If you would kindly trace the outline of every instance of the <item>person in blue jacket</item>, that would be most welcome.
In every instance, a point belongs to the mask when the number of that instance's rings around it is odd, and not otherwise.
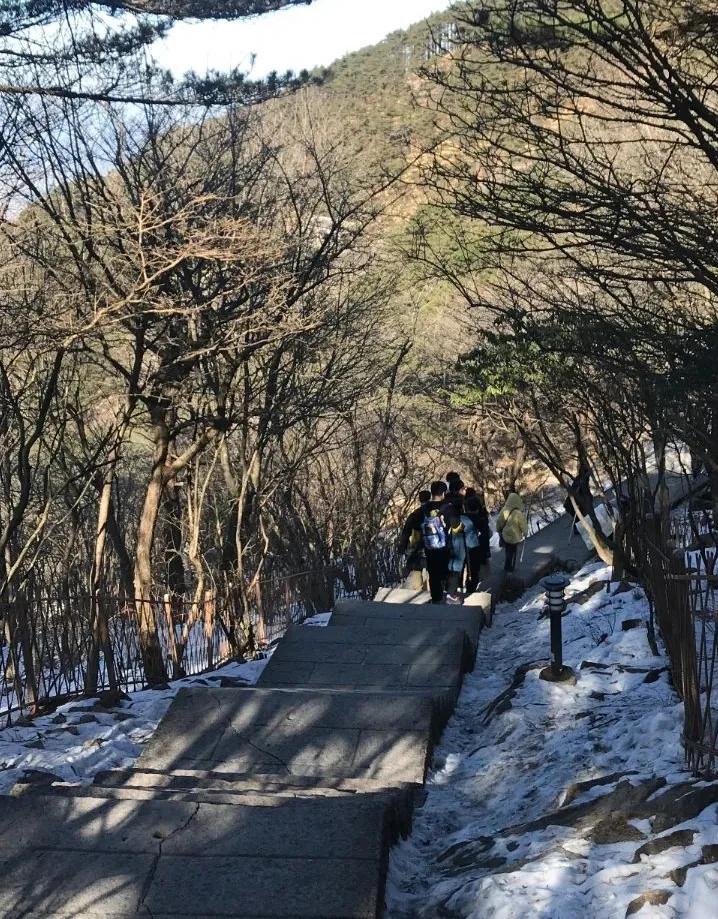
[[[465,596],[475,591],[480,579],[482,566],[486,564],[490,556],[490,530],[487,512],[476,495],[472,495],[465,500],[463,512],[448,516],[448,526],[451,538],[451,552],[449,562],[449,572],[446,603],[453,604],[462,602],[459,590],[466,569]]]

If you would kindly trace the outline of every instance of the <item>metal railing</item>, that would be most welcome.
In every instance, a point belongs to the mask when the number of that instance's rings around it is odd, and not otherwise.
[[[372,597],[378,587],[396,584],[400,579],[400,561],[390,543],[377,547],[368,560],[343,559],[323,568],[259,580],[249,588],[229,584],[220,589],[207,590],[198,599],[167,594],[140,601],[109,595],[95,597],[72,590],[59,595],[33,593],[0,603],[0,727],[48,709],[61,702],[105,690],[129,692],[148,685],[141,638],[140,618],[146,636],[148,627],[167,679],[200,674],[232,660],[246,658],[277,640],[290,625],[331,609],[335,598],[353,596]]]
[[[18,598],[0,605],[0,619],[3,629],[0,639],[0,719],[8,725],[19,717],[36,714],[54,703],[101,690],[129,692],[147,685],[141,646],[137,604],[133,599],[104,595],[95,598],[79,593],[68,593],[63,596],[47,595]],[[168,679],[213,669],[233,657],[236,651],[232,644],[227,598],[208,590],[199,601],[168,595],[143,600],[144,613],[151,621]],[[92,624],[94,618],[102,623],[99,638]]]
[[[716,536],[710,511],[687,510],[684,514],[673,517],[667,524],[648,514],[626,537],[621,553],[644,585],[651,607],[651,629],[657,625],[669,656],[674,686],[682,699],[684,710],[683,743],[688,767],[699,775],[714,776],[718,769],[718,687],[716,683],[718,656],[716,629],[718,625],[718,578],[716,574]]]

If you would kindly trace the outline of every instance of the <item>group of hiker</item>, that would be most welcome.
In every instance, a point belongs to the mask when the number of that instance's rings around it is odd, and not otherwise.
[[[405,556],[406,587],[421,589],[427,579],[432,602],[458,604],[477,589],[478,583],[490,574],[491,530],[488,512],[476,489],[466,486],[457,472],[449,472],[443,480],[434,481],[429,490],[418,492],[419,505],[407,518],[400,537],[399,549]],[[505,552],[504,567],[506,571],[514,571],[518,547],[527,535],[528,527],[523,501],[519,495],[513,492],[508,497],[496,520],[496,529]]]

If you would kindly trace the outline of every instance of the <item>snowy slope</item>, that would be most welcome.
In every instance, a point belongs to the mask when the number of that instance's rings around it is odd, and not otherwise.
[[[544,596],[538,587],[515,603],[499,605],[493,626],[482,634],[475,672],[467,676],[457,709],[436,752],[425,805],[416,812],[412,836],[393,850],[388,881],[387,916],[397,919],[433,917],[488,919],[621,919],[628,914],[644,919],[718,919],[718,785],[696,782],[684,771],[680,741],[682,707],[669,683],[666,657],[653,655],[647,640],[648,605],[640,588],[605,591],[610,570],[595,562],[576,574],[567,593],[584,602],[570,604],[564,620],[564,660],[578,672],[577,686],[551,684],[538,680],[539,669],[548,659],[549,623],[541,617]],[[6,792],[29,770],[47,771],[66,781],[89,782],[99,770],[131,766],[181,686],[255,683],[266,661],[229,665],[201,677],[188,678],[161,689],[138,692],[114,706],[104,707],[95,700],[74,701],[29,724],[0,731],[0,792]],[[325,626],[330,614],[321,614],[305,624]]]
[[[675,869],[718,855],[717,804],[693,806],[692,819],[680,824],[681,804],[673,806],[677,816],[669,817],[670,804],[691,776],[683,770],[681,742],[682,706],[670,685],[664,656],[654,656],[647,640],[648,605],[641,590],[634,587],[609,595],[604,585],[581,605],[571,604],[564,618],[564,661],[578,672],[578,685],[552,684],[539,680],[540,663],[549,657],[549,622],[540,618],[544,597],[538,587],[516,603],[499,606],[492,629],[483,632],[475,671],[466,679],[457,710],[446,731],[427,784],[428,798],[416,815],[412,836],[393,851],[388,876],[388,917],[474,917],[478,919],[622,919],[630,908],[641,919],[652,917],[718,918],[718,872],[711,862],[671,876]],[[610,570],[595,562],[576,575],[566,595],[578,594],[596,580],[608,581]],[[718,801],[718,787],[699,784],[688,789]],[[641,854],[638,849],[651,839],[653,848],[666,851]],[[575,784],[601,778],[604,783],[582,788]],[[650,902],[639,909],[646,893]]]

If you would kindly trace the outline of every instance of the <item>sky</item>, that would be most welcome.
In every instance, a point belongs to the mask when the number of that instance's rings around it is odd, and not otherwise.
[[[218,22],[177,23],[166,38],[154,46],[153,55],[160,65],[169,69],[177,76],[191,69],[201,74],[210,69],[223,71],[236,67],[259,79],[274,70],[282,73],[288,70],[298,71],[328,64],[347,53],[377,42],[391,32],[405,27],[449,6],[452,0],[317,0],[309,6],[300,6],[242,22]]]

